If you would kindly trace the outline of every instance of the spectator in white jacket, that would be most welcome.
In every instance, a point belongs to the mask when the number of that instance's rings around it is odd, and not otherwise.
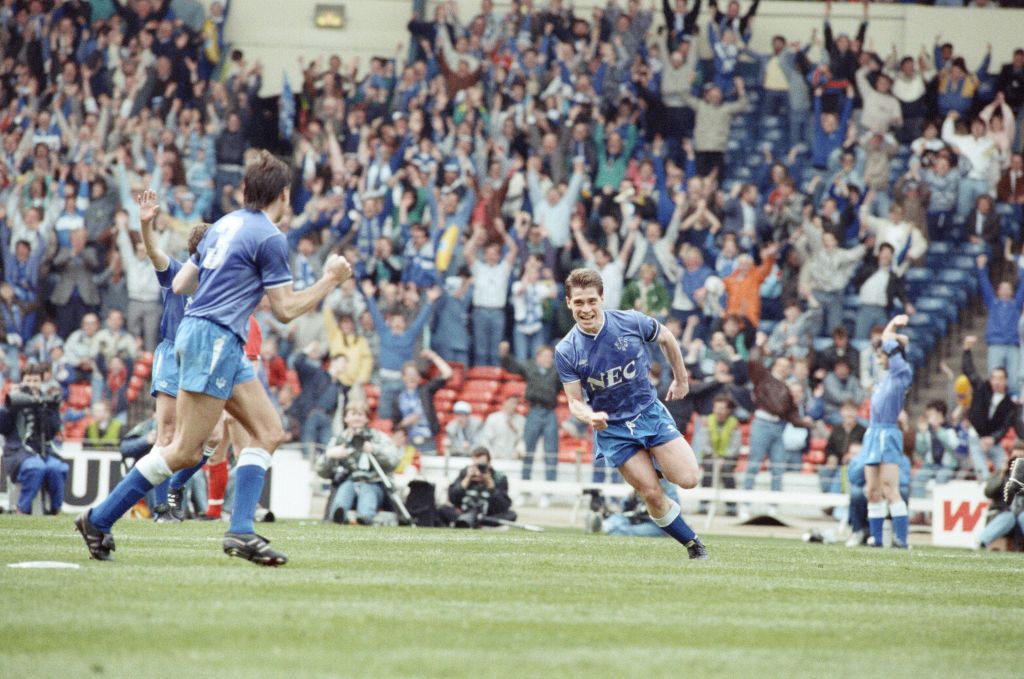
[[[117,243],[125,273],[129,301],[126,316],[126,326],[129,333],[142,338],[145,350],[151,351],[156,348],[162,311],[161,289],[141,239],[133,240],[129,233],[129,221],[128,214],[122,210],[114,217],[117,228]]]
[[[948,144],[960,155],[967,158],[971,164],[970,171],[960,184],[957,206],[957,219],[963,221],[974,206],[978,196],[991,194],[993,186],[991,173],[994,163],[998,163],[999,153],[997,145],[987,134],[987,126],[982,119],[976,118],[970,122],[970,134],[958,134],[955,127],[959,114],[955,111],[949,111],[942,127],[942,140]]]
[[[477,445],[483,446],[489,449],[495,459],[521,459],[525,452],[524,434],[525,422],[524,416],[516,412],[520,400],[518,396],[510,395],[504,401],[500,410],[495,411],[488,416],[477,436]]]
[[[572,211],[576,204],[585,178],[582,159],[578,158],[574,160],[574,170],[567,189],[561,195],[556,185],[550,185],[545,192],[542,187],[540,173],[541,159],[535,155],[528,162],[527,182],[533,211],[534,222],[546,228],[550,242],[556,248],[561,248],[570,238],[570,220]]]
[[[869,65],[861,67],[856,73],[856,81],[863,105],[860,121],[860,125],[868,131],[884,134],[903,125],[902,109],[899,101],[892,93],[893,82],[890,75],[880,70],[880,66],[872,59]],[[869,71],[877,74],[873,86],[868,75]]]

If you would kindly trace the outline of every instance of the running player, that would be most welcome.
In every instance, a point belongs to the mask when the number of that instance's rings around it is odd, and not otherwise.
[[[657,343],[668,358],[674,377],[667,394],[669,400],[682,399],[688,392],[688,377],[678,343],[670,331],[653,318],[634,311],[603,311],[603,281],[599,273],[591,269],[575,269],[565,282],[567,302],[576,325],[556,347],[556,365],[573,415],[593,426],[596,432],[596,454],[615,467],[643,499],[655,524],[686,547],[690,559],[707,559],[707,551],[700,539],[682,518],[679,504],[666,496],[659,482],[659,471],[667,479],[685,489],[697,487],[700,471],[693,451],[678,430],[664,405],[658,402],[656,393],[648,378],[650,363],[647,344]]]
[[[899,491],[899,464],[903,454],[903,433],[897,421],[912,379],[912,370],[902,352],[909,341],[906,336],[897,334],[896,329],[909,323],[908,315],[899,315],[892,319],[883,331],[880,344],[876,350],[876,360],[882,369],[889,370],[871,394],[869,426],[864,435],[862,453],[864,457],[868,520],[874,547],[882,547],[883,526],[886,515],[891,513],[895,548],[908,548],[908,508]]]
[[[264,150],[246,169],[243,184],[244,208],[230,213],[213,225],[199,246],[198,256],[190,259],[173,279],[173,292],[193,296],[176,335],[175,346],[179,380],[175,433],[171,444],[156,447],[141,459],[103,502],[79,516],[75,523],[93,559],[110,560],[115,546],[110,531],[114,523],[149,490],[175,472],[198,464],[204,443],[226,410],[251,434],[252,442],[238,456],[234,505],[231,523],[223,541],[224,552],[270,567],[287,563],[287,556],[272,549],[266,539],[254,533],[253,517],[271,456],[284,437],[281,421],[243,352],[250,316],[265,293],[276,319],[287,323],[313,309],[328,293],[352,275],[349,263],[340,255],[331,255],[325,263],[322,277],[312,286],[296,292],[288,265],[288,243],[276,225],[290,203],[291,168]]]

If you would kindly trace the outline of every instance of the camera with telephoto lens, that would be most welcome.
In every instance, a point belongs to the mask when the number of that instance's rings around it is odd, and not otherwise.
[[[61,405],[60,393],[54,393],[44,394],[33,390],[20,388],[12,391],[8,397],[8,407],[15,410],[19,409],[38,408],[45,407],[59,409]]]

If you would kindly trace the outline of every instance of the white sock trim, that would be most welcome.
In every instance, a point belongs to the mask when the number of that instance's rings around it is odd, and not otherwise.
[[[681,512],[680,505],[674,501],[670,501],[671,505],[669,511],[662,517],[658,518],[651,516],[652,521],[659,527],[664,528],[671,524],[674,520],[680,516]]]
[[[908,508],[905,501],[901,500],[895,503],[891,503],[889,507],[891,515],[894,518],[908,516]]]
[[[203,449],[203,456],[209,459],[214,455],[216,451],[216,447],[205,446]]]
[[[867,508],[868,518],[885,518],[888,512],[887,502],[883,501],[882,502],[868,503]]]
[[[222,499],[209,499],[208,501],[208,505],[222,505],[224,504],[224,500]]]
[[[271,466],[272,458],[270,454],[266,450],[258,448],[244,448],[239,455],[236,467],[251,465],[258,466],[265,470]]]
[[[158,485],[164,481],[170,478],[173,474],[162,455],[162,450],[158,447],[153,447],[150,452],[138,461],[135,466],[142,476],[154,486]]]

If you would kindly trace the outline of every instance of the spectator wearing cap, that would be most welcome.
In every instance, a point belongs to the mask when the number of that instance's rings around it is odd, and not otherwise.
[[[469,456],[473,448],[480,444],[478,440],[480,431],[483,425],[479,417],[472,414],[472,407],[466,401],[458,401],[453,405],[452,418],[445,427],[444,434],[444,451],[446,455],[464,457]]]
[[[513,267],[517,254],[517,245],[507,232],[501,232],[507,249],[503,257],[500,244],[486,244],[483,261],[477,259],[476,250],[487,239],[483,228],[477,228],[466,244],[465,253],[466,260],[474,279],[474,285],[472,301],[473,307],[474,365],[495,366],[499,363],[498,348],[505,335],[505,312]]]
[[[687,93],[684,97],[684,103],[695,111],[694,139],[693,143],[696,151],[697,173],[701,176],[706,176],[717,169],[717,176],[721,177],[725,174],[724,153],[728,139],[731,121],[734,116],[747,110],[748,102],[744,85],[742,79],[736,78],[734,83],[739,98],[735,101],[725,103],[722,89],[714,84],[706,87],[702,98],[698,99]]]

